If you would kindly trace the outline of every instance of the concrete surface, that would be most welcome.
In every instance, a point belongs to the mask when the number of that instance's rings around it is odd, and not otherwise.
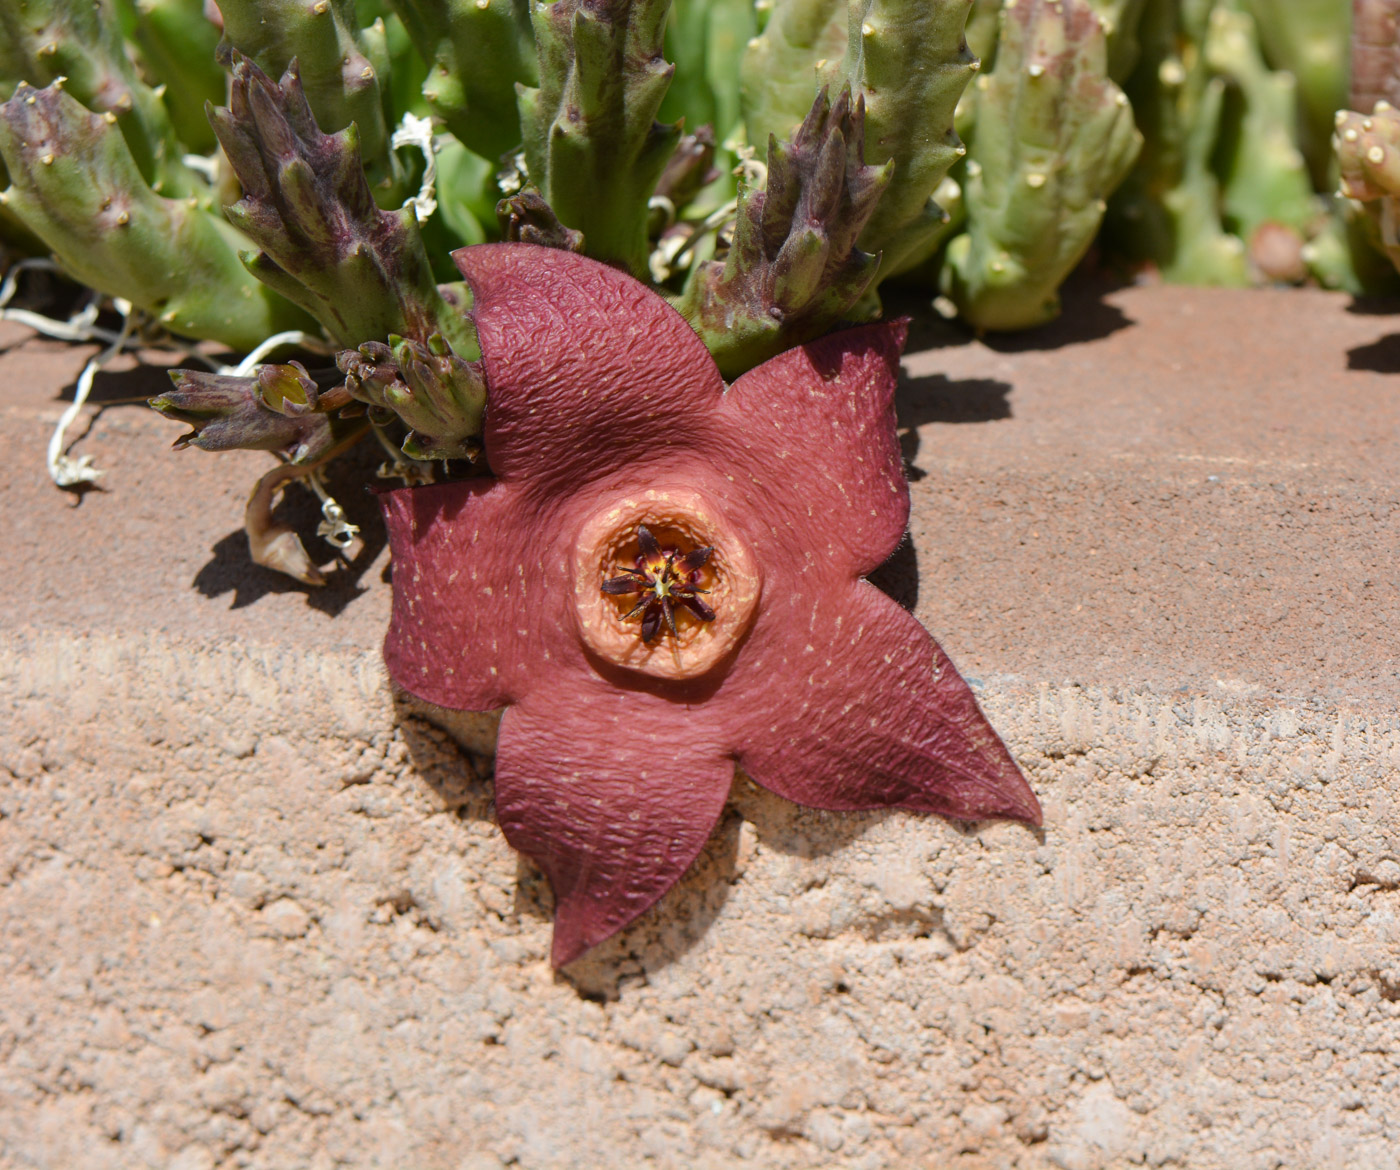
[[[490,786],[461,745],[488,746],[490,726],[395,706],[376,657],[389,603],[371,502],[347,486],[340,498],[367,525],[367,549],[330,589],[312,594],[251,567],[236,529],[259,456],[167,452],[177,428],[135,405],[105,408],[80,445],[109,475],[78,502],[46,485],[42,446],[87,352],[0,329],[0,537],[6,583],[0,657],[0,1162],[2,1167],[710,1168],[1287,1168],[1400,1166],[1400,347],[1400,318],[1349,310],[1347,299],[1317,292],[1237,293],[1152,288],[1077,295],[1069,324],[990,347],[921,319],[901,401],[915,499],[914,540],[882,573],[971,677],[1045,804],[1047,829],[804,812],[740,780],[721,830],[680,887],[640,923],[561,976],[548,969],[548,889],[504,844],[490,818]],[[98,381],[108,400],[152,391],[159,377],[139,368]]]

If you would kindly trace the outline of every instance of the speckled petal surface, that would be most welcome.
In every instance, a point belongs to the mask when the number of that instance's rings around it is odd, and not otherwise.
[[[548,877],[556,899],[552,960],[557,967],[569,962],[641,915],[673,885],[702,849],[722,811],[735,773],[732,759],[722,751],[706,710],[639,691],[623,690],[595,677],[571,682],[565,695],[542,687],[504,714],[496,753],[495,794],[497,817],[509,843],[535,861]]]
[[[844,331],[783,353],[740,377],[726,395],[713,425],[730,441],[724,455],[750,511],[840,576],[860,575],[872,571],[889,557],[906,531],[910,500],[896,432],[893,400],[906,325],[898,321]]]
[[[689,447],[711,426],[724,384],[707,349],[687,323],[663,299],[626,274],[577,254],[526,244],[508,243],[462,248],[452,255],[474,291],[473,316],[479,335],[488,385],[484,438],[489,465],[504,480],[531,479],[537,488],[565,481],[573,483],[626,464],[633,457]]]
[[[454,709],[488,710],[520,697],[537,674],[539,663],[568,652],[553,617],[563,607],[564,557],[546,531],[548,523],[512,486],[492,480],[480,479],[401,489],[381,494],[391,550],[394,590],[391,622],[384,646],[385,664],[396,683],[429,702]]]
[[[980,710],[968,686],[930,636],[914,618],[870,584],[858,582],[841,597],[770,596],[746,654],[724,690],[725,711],[715,714],[734,743],[739,762],[754,781],[800,804],[829,809],[898,807],[968,820],[998,817],[1041,823],[1041,808],[1009,753]]]

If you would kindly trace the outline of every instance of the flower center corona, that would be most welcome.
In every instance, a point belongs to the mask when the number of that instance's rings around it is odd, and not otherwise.
[[[624,569],[621,575],[603,580],[601,590],[605,594],[630,598],[640,594],[640,599],[624,614],[624,620],[640,618],[640,636],[644,642],[651,642],[664,627],[674,637],[680,637],[676,622],[676,610],[680,606],[704,623],[714,621],[715,613],[698,595],[711,592],[700,585],[701,572],[714,550],[711,546],[683,552],[677,547],[662,548],[646,525],[639,525],[637,532],[639,551],[634,567]]]
[[[689,489],[654,489],[609,504],[586,520],[575,548],[575,599],[581,632],[588,648],[605,661],[656,677],[676,680],[699,677],[730,655],[752,622],[761,583],[746,544],[705,496]]]

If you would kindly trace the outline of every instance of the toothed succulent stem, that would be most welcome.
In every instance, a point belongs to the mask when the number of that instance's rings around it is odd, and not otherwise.
[[[786,141],[804,120],[812,106],[813,95],[825,86],[839,85],[842,65],[850,40],[849,0],[773,0],[761,32],[747,44],[740,69],[741,105],[749,142],[760,148],[771,136]]]
[[[852,0],[849,11],[849,42],[842,69],[854,93],[864,98],[866,155],[872,167],[894,162],[893,177],[859,239],[862,250],[882,254],[881,281],[924,262],[938,245],[948,218],[932,194],[965,151],[953,127],[954,112],[965,88],[979,67],[962,34],[972,0]]]
[[[647,205],[658,180],[679,139],[681,129],[655,120],[674,70],[663,58],[662,47],[669,0],[556,0],[533,11],[539,59],[540,88],[519,88],[519,106],[528,176],[564,225],[582,231],[588,256],[619,265],[642,277],[648,272]]]
[[[227,77],[215,58],[221,33],[206,14],[204,0],[117,0],[148,72],[160,79],[163,90],[163,103],[181,143],[186,149],[206,155],[218,148],[204,111],[205,102],[222,102],[226,97]]]
[[[462,313],[462,293],[449,288],[458,303],[450,304],[436,284],[412,208],[381,210],[375,203],[361,164],[355,127],[324,135],[319,128],[293,68],[276,84],[247,59],[235,53],[229,107],[210,112],[217,135],[242,184],[244,197],[226,210],[229,218],[263,250],[247,262],[254,275],[315,314],[337,345],[346,346],[395,333],[421,340],[440,332],[456,352],[471,360],[477,356],[474,333]]]
[[[990,73],[995,57],[1002,0],[973,0],[965,28],[965,36],[970,49],[979,60],[981,69]]]
[[[1302,280],[1307,274],[1301,257],[1304,240],[1319,211],[1302,154],[1297,147],[1298,115],[1296,82],[1290,73],[1270,71],[1258,46],[1256,22],[1248,13],[1218,7],[1213,13],[1205,48],[1208,65],[1236,86],[1242,110],[1224,144],[1223,178],[1223,207],[1229,223],[1246,243],[1256,270],[1262,279]]]
[[[1107,73],[1112,80],[1120,84],[1130,75],[1139,58],[1138,24],[1148,0],[1088,0],[1104,31],[1107,49]]]
[[[157,193],[172,198],[206,194],[206,185],[182,163],[183,150],[172,128],[160,92],[143,82],[127,53],[113,0],[13,0],[0,4],[0,96],[8,97],[18,81],[42,88],[62,79],[68,94],[93,113],[112,115],[126,140],[132,158],[144,183]]]
[[[1226,85],[1223,79],[1213,76],[1203,53],[1214,0],[1149,0],[1139,27],[1143,55],[1126,88],[1146,144],[1138,162],[1111,203],[1105,231],[1111,245],[1128,259],[1155,264],[1166,279],[1174,282],[1235,286],[1248,284],[1245,244],[1226,230],[1220,221],[1220,183],[1211,166],[1220,136]]]
[[[756,33],[755,8],[752,0],[673,0],[666,38],[666,57],[676,63],[676,71],[660,113],[664,121],[683,119],[688,130],[707,124],[716,128],[722,143],[741,125],[740,66],[745,46]]]
[[[274,332],[314,327],[309,317],[252,277],[239,261],[238,248],[247,241],[198,201],[163,198],[146,184],[113,115],[93,114],[56,84],[39,91],[23,84],[0,109],[0,155],[10,173],[11,185],[2,195],[5,206],[51,249],[56,259],[75,279],[109,295],[123,297],[154,316],[175,334],[217,340],[236,349],[249,349]]]
[[[225,58],[236,51],[271,76],[282,76],[295,60],[306,98],[318,124],[332,133],[356,125],[362,158],[377,182],[395,183],[398,177],[390,151],[380,74],[387,66],[382,25],[363,31],[356,20],[354,0],[220,0],[224,34],[220,49]]]
[[[390,0],[418,51],[431,67],[422,91],[429,105],[454,136],[473,151],[494,163],[518,148],[522,140],[517,102],[516,85],[535,85],[538,77],[528,0]]]
[[[1330,142],[1334,112],[1348,103],[1348,35],[1351,23],[1351,0],[1245,0],[1245,7],[1256,22],[1264,53],[1271,66],[1295,77],[1300,104],[1299,145],[1308,161],[1315,190],[1327,190],[1331,161]]]
[[[1128,172],[1141,144],[1126,97],[1106,76],[1106,43],[1097,17],[1084,0],[1019,0],[1003,10],[996,69],[978,79],[972,94],[974,125],[964,187],[969,229],[948,246],[943,269],[943,289],[971,324],[987,331],[1029,328],[1053,319],[1059,312],[1058,287],[1088,249],[1100,225],[1108,196]]]
[[[790,143],[770,138],[766,186],[741,188],[733,240],[724,261],[708,261],[695,269],[677,306],[708,345],[722,373],[729,379],[787,348],[816,337],[849,316],[874,281],[880,258],[859,250],[857,240],[890,181],[893,165],[866,166],[863,151],[864,106],[858,98],[853,108],[848,88],[831,104],[824,88]]]
[[[881,254],[880,280],[912,268],[926,260],[943,240],[948,217],[932,195],[963,151],[953,127],[954,110],[978,64],[962,34],[974,0],[778,0],[765,30],[748,45],[742,68],[744,114],[751,141],[760,142],[769,134],[785,137],[810,108],[811,94],[823,85],[847,83],[864,100],[866,112],[866,153],[871,166],[894,162],[893,178],[859,241],[864,251]]]

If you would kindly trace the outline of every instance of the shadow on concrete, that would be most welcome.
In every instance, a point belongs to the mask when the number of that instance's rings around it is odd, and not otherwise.
[[[123,405],[144,406],[147,399],[163,393],[172,387],[168,371],[180,367],[179,361],[169,366],[140,363],[127,370],[114,371],[106,369],[97,372],[87,401],[97,407]],[[77,376],[74,380],[63,387],[58,396],[63,402],[71,402],[76,394]]]
[[[941,374],[931,374],[918,377],[901,379],[896,395],[897,424],[906,477],[911,483],[921,480],[927,474],[916,465],[921,440],[918,428],[929,423],[963,424],[992,422],[1012,418],[1012,410],[1009,398],[1013,388],[1009,383],[994,379],[966,379],[954,381]]]
[[[1394,316],[1400,313],[1400,298],[1392,295],[1360,295],[1354,297],[1346,309],[1347,313],[1359,316]]]
[[[738,876],[740,831],[744,818],[731,801],[699,856],[671,890],[636,922],[599,945],[554,976],[583,998],[598,1001],[616,1000],[628,984],[645,982],[648,973],[665,967],[685,954],[703,937],[722,909]],[[464,821],[496,822],[492,781],[494,717],[437,709],[395,690],[395,715],[416,771],[452,814]],[[504,934],[514,933],[524,923],[550,923],[553,917],[554,897],[542,872],[527,857],[517,854],[516,883],[511,909],[499,926]]]
[[[74,419],[65,434],[64,447],[66,451],[75,451],[88,438],[108,408],[127,405],[144,407],[147,399],[169,388],[168,376],[164,367],[139,365],[130,370],[117,372],[97,371],[87,399],[90,408]],[[62,485],[62,489],[78,507],[89,493],[105,493],[106,486],[99,480]],[[62,388],[56,396],[58,402],[72,403],[76,395],[78,375]]]
[[[907,353],[968,344],[976,339],[997,352],[1010,353],[1054,349],[1099,340],[1135,323],[1120,309],[1106,300],[1110,295],[1132,283],[1104,270],[1081,270],[1073,275],[1061,289],[1062,313],[1052,322],[1027,330],[1005,333],[981,333],[960,321],[947,319],[930,310],[933,293],[907,285],[883,291],[885,317],[905,315],[911,317]]]
[[[334,556],[334,568],[326,572],[327,585],[309,586],[252,562],[246,534],[241,527],[221,539],[211,548],[212,558],[199,569],[191,584],[211,600],[232,592],[231,609],[244,608],[271,594],[304,593],[308,607],[332,616],[340,614],[355,598],[368,591],[360,582],[386,545],[386,534],[378,504],[365,485],[374,482],[374,469],[383,458],[369,442],[327,465],[329,491],[345,510],[350,521],[360,527],[360,546],[348,560],[315,533],[322,518],[320,501],[310,490],[297,484],[289,485],[273,515],[294,528],[314,561],[323,565]]]
[[[1354,347],[1347,352],[1347,368],[1351,370],[1367,371],[1386,374],[1400,373],[1400,334],[1392,334],[1371,343]]]
[[[896,410],[899,427],[916,427],[929,423],[978,423],[1008,419],[1013,416],[1009,399],[1012,388],[1011,384],[995,379],[965,379],[954,381],[940,373],[902,379],[896,393]]]
[[[907,532],[900,544],[888,560],[866,578],[874,585],[902,607],[912,613],[917,607],[919,588],[919,572],[916,547]]]
[[[581,998],[602,1002],[617,1000],[628,985],[645,983],[651,975],[677,961],[701,941],[720,914],[740,876],[739,857],[743,816],[730,801],[700,855],[670,890],[635,922],[555,973],[556,980],[572,987]]]
[[[1005,353],[1051,350],[1101,340],[1135,323],[1120,308],[1106,300],[1109,295],[1127,286],[1127,282],[1111,278],[1104,274],[1085,274],[1072,278],[1062,289],[1062,310],[1059,317],[1043,326],[1011,333],[990,333],[982,336],[983,343],[995,351]]]
[[[741,772],[737,772],[724,813],[701,854],[672,889],[634,923],[557,973],[556,978],[572,986],[582,997],[602,1001],[616,1000],[630,983],[644,982],[650,974],[676,961],[698,943],[718,917],[743,871],[740,861],[743,823],[751,823],[758,842],[766,848],[800,859],[816,859],[844,849],[893,813],[889,811],[834,813],[799,806],[762,788]]]
[[[887,319],[903,316],[909,318],[908,333],[905,350],[908,354],[934,349],[959,347],[970,343],[974,337],[972,332],[955,321],[946,318],[931,309],[932,293],[908,286],[897,286],[881,290],[883,316]]]

